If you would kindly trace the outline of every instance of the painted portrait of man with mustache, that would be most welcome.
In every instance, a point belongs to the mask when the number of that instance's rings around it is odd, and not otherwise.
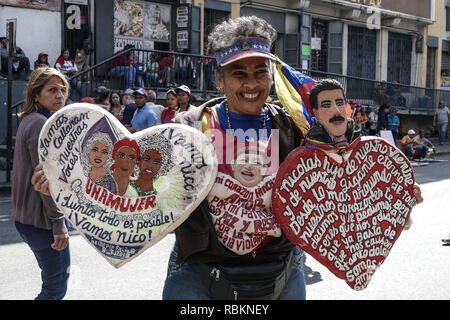
[[[344,136],[347,130],[347,123],[348,125],[347,114],[346,99],[342,87],[339,82],[331,79],[325,79],[317,83],[314,88],[315,90],[311,90],[310,96],[311,100],[311,105],[315,115],[320,124],[326,129],[331,138],[338,138]]]

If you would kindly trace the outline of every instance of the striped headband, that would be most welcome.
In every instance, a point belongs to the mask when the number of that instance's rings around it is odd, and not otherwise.
[[[222,66],[222,67],[227,65],[238,60],[250,57],[262,57],[266,58],[273,59],[270,50],[271,45],[266,39],[258,37],[246,37],[239,39],[231,46],[216,53],[216,57],[217,65]]]

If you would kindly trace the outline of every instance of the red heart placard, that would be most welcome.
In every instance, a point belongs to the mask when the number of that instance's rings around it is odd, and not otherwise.
[[[345,280],[349,286],[356,290],[365,289],[377,268],[383,263],[402,231],[408,219],[415,200],[413,191],[414,177],[412,166],[401,151],[383,139],[374,137],[364,137],[354,143],[351,151],[342,157],[322,150],[302,146],[293,151],[280,167],[275,183],[272,199],[273,211],[282,228],[290,240],[325,266],[338,277]]]

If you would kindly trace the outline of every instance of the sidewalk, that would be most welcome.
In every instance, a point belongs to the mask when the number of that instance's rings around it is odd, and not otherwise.
[[[433,144],[436,148],[436,155],[439,155],[450,154],[450,141],[446,141],[441,147],[439,144],[439,140],[436,136],[436,138],[431,138],[429,139]]]
[[[443,146],[439,145],[439,138],[437,137],[434,138],[430,138],[428,139],[432,142],[436,149],[435,154],[431,156],[433,157],[436,156],[440,156],[450,154],[450,141],[446,141]],[[397,141],[397,146],[399,149],[400,145],[400,141],[401,140]]]

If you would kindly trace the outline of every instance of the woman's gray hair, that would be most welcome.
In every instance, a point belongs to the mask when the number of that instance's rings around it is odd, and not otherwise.
[[[109,174],[111,174],[111,167],[113,163],[112,154],[113,149],[113,145],[112,141],[110,137],[107,133],[101,132],[96,132],[90,137],[82,148],[81,163],[83,168],[83,172],[86,177],[89,177],[90,169],[91,171],[92,165],[89,159],[89,154],[93,146],[98,142],[103,142],[108,149],[108,157],[104,166],[105,171]]]
[[[161,176],[166,175],[175,164],[173,157],[173,149],[171,144],[167,138],[160,134],[152,134],[154,135],[147,136],[138,141],[138,143],[141,153],[141,160],[147,150],[156,150],[161,155],[162,159],[162,163],[160,168],[156,175],[154,176],[153,181],[155,181]],[[138,170],[138,177],[140,172]]]
[[[270,45],[277,39],[277,31],[268,23],[265,20],[255,16],[244,16],[233,19],[229,19],[215,26],[208,37],[208,51],[210,55],[215,55],[216,52],[223,50],[233,45],[239,38],[246,37],[257,37],[264,38]]]

